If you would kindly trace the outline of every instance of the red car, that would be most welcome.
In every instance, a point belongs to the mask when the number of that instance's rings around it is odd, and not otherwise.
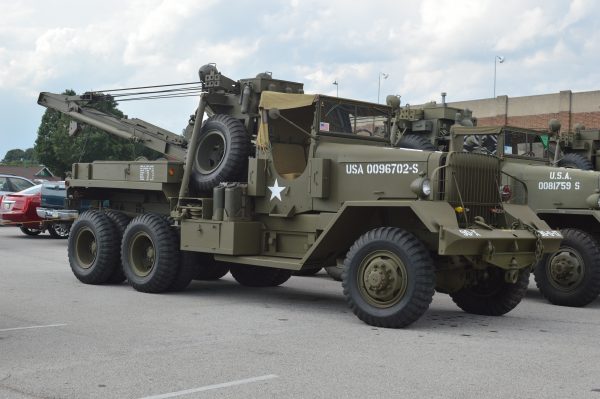
[[[19,226],[22,232],[28,235],[33,236],[38,235],[47,229],[50,235],[54,238],[68,238],[69,232],[68,225],[57,223],[50,224],[43,223],[43,219],[38,216],[37,209],[41,204],[41,191],[42,185],[36,185],[16,193],[5,194],[0,204],[0,215],[1,223],[5,225],[14,225]]]

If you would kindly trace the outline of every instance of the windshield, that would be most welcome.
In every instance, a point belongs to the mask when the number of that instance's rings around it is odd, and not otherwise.
[[[549,145],[549,138],[547,134],[541,134],[537,132],[530,132],[512,131],[508,129],[504,133],[504,154],[508,156],[512,155],[515,156],[530,157],[542,159],[548,158]]]
[[[385,139],[389,138],[390,113],[388,107],[374,105],[354,103],[347,103],[335,98],[322,98],[320,102],[320,111],[319,132],[324,133],[351,135],[355,137],[367,137]]]

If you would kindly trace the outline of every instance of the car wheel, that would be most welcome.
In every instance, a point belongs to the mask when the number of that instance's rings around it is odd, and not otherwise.
[[[70,236],[69,235],[71,224],[67,223],[54,223],[48,226],[48,232],[52,238],[61,239],[66,239]]]
[[[21,226],[20,229],[23,233],[29,236],[37,236],[41,234],[42,230],[40,229],[33,228],[24,226]]]

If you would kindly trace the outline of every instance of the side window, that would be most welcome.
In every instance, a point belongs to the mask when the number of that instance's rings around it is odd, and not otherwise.
[[[34,185],[26,180],[17,178],[10,178],[10,180],[15,191],[21,191],[30,187]]]
[[[11,191],[10,189],[10,185],[7,178],[5,177],[0,177],[0,191]]]

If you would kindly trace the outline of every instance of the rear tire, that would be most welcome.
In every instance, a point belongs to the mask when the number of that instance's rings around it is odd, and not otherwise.
[[[499,316],[507,313],[516,307],[520,302],[526,293],[529,282],[529,271],[521,270],[516,283],[512,284],[505,281],[504,276],[504,271],[497,267],[489,267],[487,270],[487,278],[479,281],[477,285],[463,288],[456,292],[449,294],[457,306],[467,313],[492,316]]]
[[[166,291],[175,281],[180,264],[180,257],[179,244],[177,232],[173,230],[166,219],[156,214],[143,214],[133,219],[129,224],[124,233],[121,246],[121,260],[126,277],[132,287],[140,292],[157,293]]]
[[[398,228],[383,227],[371,230],[359,237],[349,250],[344,263],[342,279],[343,292],[350,307],[356,316],[369,325],[390,328],[406,327],[421,317],[428,308],[434,294],[435,279],[433,263],[428,250],[413,234]]]
[[[105,284],[118,265],[119,242],[115,228],[109,218],[101,212],[91,210],[82,213],[72,225],[68,242],[68,257],[71,268],[75,276],[82,282],[88,284]]]
[[[175,277],[174,281],[168,289],[168,291],[175,292],[182,291],[186,289],[189,285],[197,272],[198,266],[198,254],[194,252],[186,251],[180,251],[180,261],[179,268]]]
[[[235,280],[242,285],[252,287],[266,287],[279,286],[288,280],[291,276],[291,271],[289,270],[247,265],[231,265],[230,271]]]
[[[326,272],[330,277],[336,281],[342,281],[343,267],[342,265],[337,265],[335,266],[328,266],[324,268]]]
[[[545,255],[535,268],[534,273],[536,284],[542,295],[554,305],[577,307],[585,306],[594,301],[600,293],[600,245],[594,237],[580,229],[561,229],[563,237],[560,248],[557,252]]]
[[[115,227],[118,234],[118,239],[119,243],[121,243],[124,232],[131,219],[126,215],[122,212],[110,209],[104,209],[104,212],[112,222]],[[110,284],[119,284],[124,282],[126,278],[121,261],[115,269],[114,273],[112,274],[107,282]]]
[[[215,261],[212,255],[206,254],[202,254],[204,255],[199,257],[197,265],[197,271],[194,279],[199,280],[217,280],[225,276],[229,271],[229,265],[226,263]]]

